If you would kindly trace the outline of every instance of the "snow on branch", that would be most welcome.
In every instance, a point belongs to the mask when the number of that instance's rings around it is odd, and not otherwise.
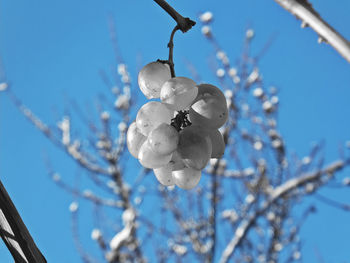
[[[117,260],[123,261],[120,257],[122,256],[120,251],[123,246],[129,244],[134,243],[135,249],[138,245],[137,242],[139,242],[135,239],[136,219],[136,211],[131,207],[130,207],[123,211],[122,218],[124,228],[114,236],[111,240],[109,244],[110,248],[110,250],[106,255],[106,260],[109,262],[120,262]],[[141,257],[137,257],[139,262],[143,262],[143,259]]]
[[[247,234],[250,228],[258,218],[261,215],[278,199],[288,193],[297,188],[310,182],[319,180],[322,176],[326,174],[330,175],[342,169],[349,164],[349,161],[336,161],[325,168],[325,169],[305,174],[301,176],[290,179],[274,189],[270,194],[270,198],[263,203],[260,208],[256,210],[252,213],[244,220],[240,224],[236,229],[233,237],[229,243],[226,247],[220,259],[220,263],[226,263],[231,257],[244,238]]]
[[[78,140],[71,142],[70,131],[70,121],[68,117],[64,116],[63,120],[58,123],[58,127],[62,133],[59,139],[52,129],[37,116],[7,87],[6,93],[14,104],[23,115],[37,128],[52,142],[57,146],[64,150],[66,153],[82,167],[90,172],[104,175],[109,176],[112,174],[109,171],[97,164],[91,161],[87,158],[85,153],[80,149],[80,144]]]
[[[275,0],[278,4],[302,21],[302,28],[309,26],[319,35],[319,43],[323,42],[328,43],[341,55],[350,63],[350,42],[347,40],[326,22],[322,18],[314,9],[310,3],[306,0]]]

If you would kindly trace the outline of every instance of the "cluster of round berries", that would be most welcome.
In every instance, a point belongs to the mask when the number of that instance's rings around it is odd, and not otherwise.
[[[227,121],[228,111],[225,97],[221,90],[210,84],[197,84],[191,79],[184,77],[171,77],[169,65],[158,61],[150,63],[141,69],[138,76],[138,83],[141,90],[148,99],[160,98],[160,101],[152,100],[143,105],[137,113],[136,120],[130,126],[127,133],[127,146],[131,154],[140,161],[143,166],[154,170],[154,174],[160,183],[166,186],[176,185],[184,189],[191,189],[197,185],[201,176],[201,171],[207,164],[210,158],[219,158],[224,154],[225,146],[223,137],[218,129]]]

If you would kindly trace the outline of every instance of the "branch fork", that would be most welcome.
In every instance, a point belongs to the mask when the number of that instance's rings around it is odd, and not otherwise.
[[[191,29],[196,23],[196,22],[187,17],[186,18],[181,15],[172,7],[164,0],[153,0],[166,11],[177,23],[178,28],[184,33]]]
[[[170,40],[168,44],[169,52],[169,56],[168,60],[164,61],[165,60],[157,60],[161,62],[168,64],[170,68],[171,76],[173,79],[175,76],[175,72],[173,58],[173,49],[174,47],[173,40],[176,30],[180,30],[184,33],[191,29],[196,23],[196,22],[187,17],[188,18],[186,18],[181,15],[172,7],[164,0],[154,0],[157,4],[163,8],[177,23],[177,24],[174,28],[171,33]]]

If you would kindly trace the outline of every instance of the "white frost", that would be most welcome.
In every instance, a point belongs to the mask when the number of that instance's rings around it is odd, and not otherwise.
[[[112,251],[114,250],[118,250],[123,243],[126,242],[132,238],[132,233],[135,227],[135,225],[134,221],[136,217],[136,214],[134,209],[133,208],[129,208],[124,211],[122,215],[122,219],[124,226],[124,228],[113,237],[109,244]]]
[[[122,95],[119,95],[114,104],[115,107],[119,109],[128,109],[130,105],[129,104],[129,96],[125,94],[120,94]]]
[[[254,68],[252,72],[250,74],[247,79],[247,83],[250,84],[252,84],[256,82],[259,78],[259,72],[258,68]]]
[[[119,132],[120,131],[122,132],[126,131],[127,127],[126,123],[124,122],[120,122],[118,125]]]
[[[255,199],[254,195],[250,194],[248,194],[245,199],[245,202],[249,204],[253,202]]]
[[[129,226],[126,226],[118,233],[114,236],[110,242],[110,246],[111,250],[115,250],[119,249],[120,246],[127,240],[131,237],[132,227],[132,226],[127,225]]]
[[[187,249],[186,247],[182,245],[174,244],[172,248],[175,253],[180,256],[182,256],[186,254],[187,253]]]
[[[207,12],[202,13],[199,18],[201,19],[199,20],[203,23],[209,23],[211,22],[213,18],[213,14],[211,12],[207,11]]]
[[[243,172],[245,176],[250,176],[254,175],[255,171],[255,169],[251,167],[249,167],[245,169],[244,170]]]
[[[309,156],[305,156],[302,160],[303,165],[307,165],[311,163],[311,158]]]
[[[225,90],[224,94],[226,98],[231,99],[233,97],[233,93],[232,90]]]
[[[263,89],[259,87],[260,88],[255,88],[253,92],[253,96],[256,97],[262,97],[264,93]]]
[[[126,66],[126,65],[122,63],[123,64],[118,64],[118,74],[123,75],[127,73]]]
[[[79,206],[77,202],[72,202],[69,207],[70,212],[72,212],[72,213],[77,211]]]
[[[224,77],[225,73],[224,69],[220,68],[216,71],[216,73],[217,77],[221,78]]]
[[[254,144],[254,149],[258,151],[260,151],[263,147],[263,145],[261,141],[256,141]]]
[[[124,224],[125,225],[129,224],[133,222],[136,216],[134,209],[130,208],[129,208],[125,210],[122,215],[122,219]]]
[[[58,122],[58,127],[62,132],[62,144],[65,145],[69,145],[70,141],[70,120],[68,116],[64,116],[62,120],[63,121]]]
[[[202,34],[206,36],[207,37],[211,37],[211,28],[208,26],[203,26],[201,29]]]
[[[2,83],[0,83],[0,92],[3,91],[4,91],[8,88],[8,84],[4,82]]]
[[[248,29],[246,32],[246,36],[248,39],[252,39],[254,37],[254,33],[255,34],[253,29]]]
[[[347,177],[343,179],[342,184],[346,186],[350,186],[350,177]]]
[[[110,116],[109,112],[105,111],[104,110],[101,114],[101,119],[105,121],[109,120]]]
[[[232,77],[236,76],[237,74],[237,69],[235,68],[230,68],[229,71],[229,76]]]
[[[278,96],[272,96],[270,100],[272,104],[276,105],[277,104],[279,103],[279,99]]]
[[[221,214],[222,218],[225,219],[226,219],[233,223],[237,221],[238,220],[238,216],[237,212],[233,209],[228,209],[224,210]]]
[[[97,240],[101,238],[102,234],[100,230],[98,229],[93,229],[91,233],[91,236],[92,240]]]
[[[54,173],[56,174],[53,174],[52,179],[56,182],[60,181],[61,179],[60,175],[58,173]]]
[[[280,148],[282,145],[282,141],[278,139],[276,139],[272,141],[272,147],[276,148]]]
[[[262,106],[262,107],[265,112],[271,112],[273,109],[273,104],[268,100],[264,102]]]

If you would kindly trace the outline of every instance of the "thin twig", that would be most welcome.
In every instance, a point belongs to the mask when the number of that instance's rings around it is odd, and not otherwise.
[[[164,0],[154,0],[157,4],[165,10],[177,23],[177,24],[172,31],[169,43],[168,42],[169,53],[169,57],[167,61],[158,60],[163,63],[167,63],[170,67],[170,70],[172,78],[176,77],[175,76],[174,64],[173,59],[173,46],[174,48],[173,40],[176,30],[180,30],[184,33],[191,29],[191,28],[197,23],[192,20],[188,18],[185,18],[182,16],[171,6]]]
[[[211,191],[212,196],[211,197],[210,212],[208,221],[212,229],[212,231],[210,237],[212,241],[212,244],[210,252],[208,255],[208,261],[209,263],[214,261],[215,259],[216,246],[217,238],[217,205],[219,197],[218,196],[218,189],[219,183],[217,175],[217,172],[219,168],[220,159],[218,159],[215,164],[213,168],[213,173],[211,173],[211,182],[212,186]]]
[[[175,72],[173,58],[173,50],[174,46],[173,39],[175,34],[178,29],[179,31],[179,27],[177,24],[172,31],[170,38],[170,40],[168,44],[169,52],[168,65],[169,63],[172,78],[176,77],[175,76]]]
[[[277,200],[283,196],[289,193],[293,190],[305,184],[319,179],[322,175],[327,174],[331,174],[342,169],[347,165],[349,165],[349,161],[338,161],[328,166],[322,170],[296,177],[289,180],[274,189],[271,194],[269,199],[262,204],[260,209],[258,209],[245,219],[240,224],[237,228],[233,237],[225,249],[221,256],[220,263],[225,263],[229,261],[236,249],[241,243],[247,234],[249,230],[254,223],[258,218],[261,215]]]
[[[350,205],[348,204],[344,204],[340,202],[334,200],[320,194],[316,193],[315,192],[315,197],[322,202],[329,205],[348,212],[350,211]]]
[[[328,43],[341,55],[350,63],[350,42],[347,40],[326,22],[315,10],[308,1],[294,0],[274,0],[282,7],[302,21],[302,27],[310,26],[319,36],[319,42],[324,42]]]

